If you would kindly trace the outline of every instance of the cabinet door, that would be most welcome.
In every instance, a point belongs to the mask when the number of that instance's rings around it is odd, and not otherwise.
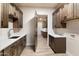
[[[1,2],[0,4],[0,29],[1,27]]]
[[[77,18],[77,3],[74,3],[74,18]],[[78,8],[79,8],[79,7],[78,6]]]
[[[9,4],[9,14],[14,15],[14,6],[11,4]]]
[[[64,17],[67,17],[68,15],[68,4],[65,4],[63,10]]]
[[[4,50],[4,56],[17,56],[18,54],[17,43],[16,42],[6,48]]]
[[[26,45],[26,36],[24,36],[23,39],[23,47],[27,46]]]
[[[66,51],[66,38],[54,38],[54,44],[55,42],[54,50],[55,52],[60,53],[65,53]]]
[[[77,16],[79,19],[79,3],[75,3],[77,4]]]
[[[10,46],[6,48],[4,50],[4,56],[12,56],[11,46]]]
[[[53,17],[52,21],[52,25],[54,26],[51,27],[55,28],[56,23],[55,18],[55,14],[53,14],[52,17]]]
[[[53,37],[49,35],[49,45],[53,51],[55,49],[54,46],[55,48],[54,38]]]
[[[10,51],[12,55],[13,56],[17,56],[18,54],[17,43],[13,43],[15,44],[11,47]]]
[[[1,16],[1,28],[8,28],[8,21],[9,17],[8,19],[9,10],[8,12],[9,7],[8,9],[8,3],[4,3],[2,4],[1,5],[1,13],[2,11]]]
[[[14,20],[16,21],[13,21],[13,26],[14,32],[19,32],[18,24],[18,20]]]
[[[52,38],[49,34],[49,46],[51,46],[52,42]]]
[[[63,8],[64,7],[60,8],[60,18],[59,22],[60,24],[60,28],[62,28],[61,20],[62,22],[64,19]]]
[[[22,28],[23,26],[23,13],[21,12],[19,12],[19,28]]]
[[[57,15],[57,19],[56,24],[57,28],[60,28],[61,27],[60,20],[60,12],[58,10]]]
[[[0,56],[3,56],[3,51],[4,50],[0,51]]]
[[[60,21],[63,20],[64,15],[63,12],[63,8],[60,8]]]
[[[69,3],[68,6],[68,14],[67,18],[69,19],[73,19],[73,18],[74,14],[73,16],[74,11],[73,10],[74,6],[73,3]]]
[[[53,15],[53,19],[52,23],[54,28],[55,28],[57,23],[55,22],[57,22],[57,18],[56,13]]]

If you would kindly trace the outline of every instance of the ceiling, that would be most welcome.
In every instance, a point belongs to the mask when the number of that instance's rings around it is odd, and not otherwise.
[[[45,8],[54,8],[59,4],[55,3],[17,3],[15,4],[19,7],[32,7]]]

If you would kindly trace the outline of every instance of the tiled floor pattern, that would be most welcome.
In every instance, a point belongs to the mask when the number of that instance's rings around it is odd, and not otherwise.
[[[66,56],[66,54],[55,54],[50,47],[46,45],[46,38],[43,38],[40,34],[38,37],[38,47],[40,51],[36,52],[34,51],[32,47],[26,47],[22,53],[21,56]]]
[[[44,51],[38,52],[34,52],[34,50],[30,47],[26,47],[22,53],[21,56],[68,56],[65,54],[56,54],[50,49],[45,49]]]

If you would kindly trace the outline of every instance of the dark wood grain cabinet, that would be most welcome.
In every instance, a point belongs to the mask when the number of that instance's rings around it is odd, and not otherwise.
[[[11,3],[10,5],[9,3],[9,9],[10,7],[9,12],[9,17],[12,21],[13,19],[13,26],[14,24],[13,28],[22,28],[23,23],[22,25],[23,19],[23,12],[19,9],[21,8],[18,8],[15,4]],[[17,23],[16,24],[16,22],[17,22]]]
[[[66,25],[67,21],[79,19],[79,3],[67,3],[62,5],[53,12],[53,28],[66,28]]]
[[[17,51],[16,48],[17,50],[16,45],[14,42],[13,44],[4,49],[4,56],[13,56],[17,55]]]
[[[59,37],[57,38],[50,35],[49,36],[49,45],[54,52],[57,53],[66,53],[66,38],[64,37]]]
[[[3,28],[8,28],[9,25],[7,24],[10,22],[14,23],[13,24],[13,28],[22,28],[23,26],[23,12],[19,9],[21,8],[18,8],[15,4],[11,3],[1,3],[0,5],[1,11],[0,9],[1,15],[0,13],[1,17],[0,20],[1,18],[0,23],[1,21],[0,27]]]
[[[0,56],[3,56],[4,54],[3,50],[1,51],[0,52]]]
[[[47,32],[41,31],[42,36],[45,38],[47,38]]]
[[[12,4],[8,4],[10,5],[9,8],[10,6],[9,12],[9,16],[10,20],[13,24],[13,26],[14,32],[18,32],[22,27],[23,29],[23,12],[19,9],[21,8],[19,8],[14,4],[10,3]],[[14,12],[11,12],[12,11]]]
[[[6,56],[19,56],[22,52],[23,50],[26,46],[26,36],[25,36],[21,38],[17,41],[12,44],[6,48],[5,48],[3,52],[4,52],[3,55]]]
[[[79,19],[79,3],[67,3],[60,6],[60,7],[53,12],[53,27],[56,28],[66,28],[66,22],[72,20]]]
[[[53,15],[53,28],[66,28],[66,24],[67,23],[61,22],[65,20],[66,16],[65,12],[65,8],[64,5],[60,5],[62,6],[54,11],[56,12],[53,12],[52,17]]]
[[[9,12],[9,8],[7,3],[2,3],[1,6],[1,28],[8,28],[8,18],[9,20],[8,16]]]

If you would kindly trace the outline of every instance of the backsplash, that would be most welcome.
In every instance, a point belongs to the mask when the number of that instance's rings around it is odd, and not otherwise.
[[[61,35],[65,33],[68,33],[68,30],[65,28],[55,28],[54,31],[55,34],[57,34]]]
[[[1,40],[5,39],[6,41],[6,37],[8,40],[8,29],[6,28],[1,28],[0,31],[0,40]]]
[[[64,28],[55,28],[54,31],[55,34],[61,34],[68,33],[79,34],[79,29],[78,31],[79,27],[79,19],[75,19],[77,20],[68,21],[66,26],[68,27]]]
[[[79,19],[75,19],[77,20],[68,21],[67,24],[67,28],[69,33],[79,34]]]

